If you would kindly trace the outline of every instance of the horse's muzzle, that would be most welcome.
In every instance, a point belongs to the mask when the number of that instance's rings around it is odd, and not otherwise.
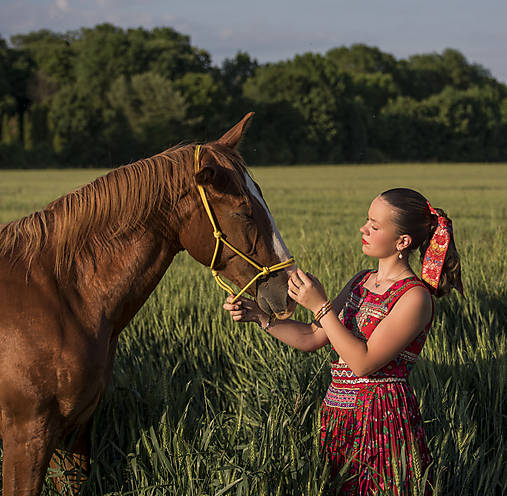
[[[256,300],[261,310],[270,315],[275,315],[275,317],[281,320],[289,318],[294,313],[297,303],[288,296],[288,286],[289,272],[286,270],[281,270],[259,279],[257,285]]]

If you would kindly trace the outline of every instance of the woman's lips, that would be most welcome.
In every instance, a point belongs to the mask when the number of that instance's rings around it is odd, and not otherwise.
[[[362,237],[362,244],[364,245],[368,244]]]

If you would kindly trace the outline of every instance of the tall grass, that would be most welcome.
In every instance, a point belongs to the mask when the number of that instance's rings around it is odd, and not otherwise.
[[[110,387],[96,414],[93,430],[93,468],[87,490],[88,494],[205,495],[320,495],[329,489],[328,468],[319,455],[318,410],[328,384],[330,351],[326,348],[314,353],[303,353],[284,346],[252,324],[237,325],[220,309],[226,295],[214,283],[208,271],[185,254],[179,254],[152,296],[122,334]],[[507,167],[503,165],[408,165],[259,168],[253,170],[280,229],[299,265],[318,276],[332,297],[358,269],[372,267],[375,262],[362,256],[359,230],[373,196],[386,189],[399,186],[413,187],[428,197],[433,206],[444,208],[453,220],[456,243],[461,254],[466,300],[455,294],[436,304],[436,320],[410,380],[418,398],[436,474],[435,495],[499,495],[507,492],[506,428],[506,352],[507,290],[506,269]],[[73,187],[92,179],[104,171],[0,172],[0,223],[24,215]],[[304,309],[297,309],[295,319],[310,320]],[[49,476],[44,494],[54,494]]]

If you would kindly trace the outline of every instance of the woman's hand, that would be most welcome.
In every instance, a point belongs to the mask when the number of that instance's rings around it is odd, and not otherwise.
[[[268,321],[269,316],[263,312],[253,300],[241,296],[232,304],[233,296],[229,295],[226,301],[223,305],[224,309],[230,312],[233,320],[240,322],[255,322],[262,325],[263,323]]]
[[[297,271],[292,274],[288,282],[288,293],[291,298],[301,305],[315,313],[322,307],[327,300],[327,296],[323,287],[319,280],[314,276],[312,274],[303,272],[299,267]]]

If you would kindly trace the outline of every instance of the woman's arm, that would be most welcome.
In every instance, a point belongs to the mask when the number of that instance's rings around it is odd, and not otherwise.
[[[389,314],[377,327],[366,343],[356,337],[345,327],[341,323],[333,312],[329,312],[321,318],[320,323],[326,335],[338,354],[356,375],[361,376],[372,374],[397,356],[425,327],[431,319],[432,306],[431,297],[427,290],[421,287],[414,287],[406,292],[398,301]],[[304,272],[298,270],[299,280],[289,285],[293,288],[291,294],[297,301],[313,311],[317,310],[325,299],[325,293],[320,283],[312,276],[308,277]]]
[[[269,333],[281,341],[293,347],[303,351],[312,351],[323,346],[329,342],[327,337],[322,328],[312,325],[290,319],[284,320],[275,319],[267,329]],[[236,302],[232,303],[233,296],[229,296],[223,306],[224,309],[229,311],[233,319],[238,322],[255,322],[265,328],[270,317],[260,309],[255,301],[241,296]]]
[[[321,325],[313,323],[308,324],[290,319],[284,320],[275,319],[266,331],[270,334],[286,344],[302,351],[314,351],[324,346],[329,343],[329,339]],[[246,298],[239,298],[235,304],[230,303],[231,297],[229,297],[226,304],[223,305],[224,309],[229,310],[234,320],[244,322],[249,321],[253,321],[265,327],[269,320],[269,316],[260,310],[257,305],[253,301]],[[358,273],[348,282],[340,293],[333,301],[333,309],[338,314],[342,309],[353,282],[358,277],[360,273]]]
[[[355,337],[340,323],[333,314],[329,313],[322,317],[321,324],[325,332],[336,351],[358,377],[374,373],[395,358],[401,351],[405,349],[426,326],[431,318],[432,306],[430,293],[423,287],[414,287],[406,292],[398,301],[388,315],[379,323],[366,343]]]

